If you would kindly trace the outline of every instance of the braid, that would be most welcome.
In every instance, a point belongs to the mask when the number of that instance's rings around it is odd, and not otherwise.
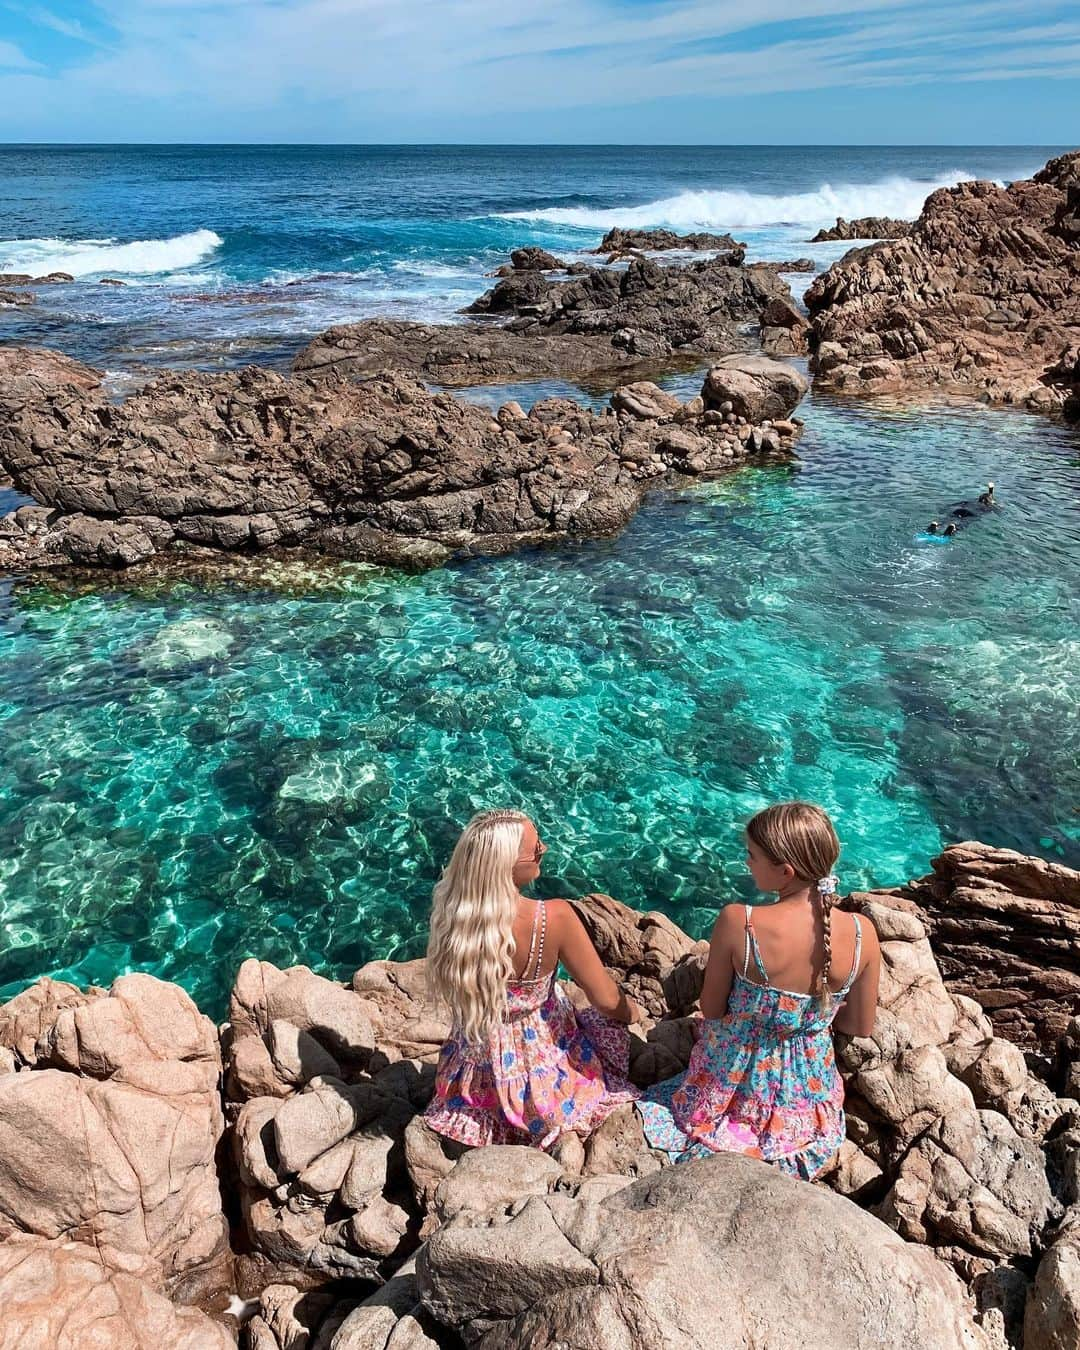
[[[836,878],[830,875],[816,882],[815,887],[821,911],[823,930],[823,964],[819,979],[819,1003],[822,1010],[827,1010],[830,1004],[831,992],[829,985],[829,976],[832,964],[831,929],[831,915],[836,893]]]

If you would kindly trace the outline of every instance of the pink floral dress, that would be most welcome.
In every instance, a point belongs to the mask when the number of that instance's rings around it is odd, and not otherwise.
[[[789,992],[769,985],[747,905],[745,950],[742,973],[736,973],[725,1017],[704,1022],[686,1072],[649,1089],[637,1106],[650,1145],[667,1151],[672,1160],[685,1161],[725,1150],[760,1158],[793,1175],[812,1180],[830,1162],[844,1140],[843,1084],[836,1066],[830,1027],[857,975],[861,957],[861,926],[857,915],[854,961],[844,986],[823,1009],[816,995]],[[747,978],[751,953],[763,983]]]
[[[435,1095],[425,1114],[426,1123],[439,1134],[471,1146],[513,1142],[548,1149],[566,1132],[590,1133],[619,1105],[636,1099],[637,1093],[628,1082],[629,1036],[627,1028],[590,1008],[578,1013],[552,972],[540,977],[546,920],[543,902],[538,902],[527,968],[537,975],[507,982],[507,1017],[481,1045],[471,1045],[456,1035],[443,1046],[437,1066]]]

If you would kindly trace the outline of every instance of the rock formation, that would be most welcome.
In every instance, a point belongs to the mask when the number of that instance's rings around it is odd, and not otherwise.
[[[721,235],[705,232],[694,232],[682,235],[664,228],[641,229],[614,227],[605,234],[600,244],[592,252],[602,255],[623,254],[631,251],[654,252],[678,250],[693,251],[724,251],[745,250],[745,244],[740,243],[727,233]]]
[[[912,229],[912,222],[888,217],[865,216],[849,221],[839,216],[834,227],[820,229],[809,243],[857,240],[872,240],[895,239],[906,237]]]
[[[933,861],[930,875],[887,893],[917,904],[948,988],[979,1003],[1000,1034],[1018,1043],[1051,1051],[1073,1017],[1080,1013],[1080,873],[1061,865],[968,841],[951,847]]]
[[[72,1241],[13,1238],[0,1243],[0,1350],[133,1350],[234,1350],[233,1335],[196,1308],[180,1307],[132,1275],[112,1271],[102,1264],[99,1253],[91,1246]]]
[[[599,268],[565,281],[552,281],[539,272],[520,272],[503,279],[466,309],[466,314],[512,318],[514,331],[526,335],[547,334],[586,337],[605,336],[613,348],[643,359],[665,358],[675,353],[731,353],[747,346],[739,326],[759,323],[762,310],[774,299],[790,300],[790,289],[774,270],[743,268],[741,252],[676,267],[666,266],[648,258],[635,258],[624,271]]]
[[[944,388],[1038,411],[1080,415],[1080,154],[1079,150],[1050,161],[1035,177],[1003,188],[988,182],[969,182],[931,194],[907,238],[853,250],[811,285],[805,296],[812,323],[813,369],[822,387],[852,392],[897,391],[909,387]]]
[[[619,1108],[586,1143],[570,1135],[550,1154],[508,1146],[467,1152],[436,1137],[421,1121],[447,1022],[425,995],[424,962],[370,962],[345,987],[302,966],[284,970],[251,959],[239,971],[224,1030],[224,1100],[217,1097],[218,1037],[179,989],[144,976],[125,976],[107,993],[42,979],[0,1010],[0,1346],[203,1347],[232,1344],[230,1333],[192,1308],[233,1276],[258,1299],[240,1343],[251,1350],[420,1350],[584,1344],[595,1350],[717,1344],[717,1327],[734,1343],[828,1347],[894,1344],[938,1350],[1020,1350],[1057,1350],[1077,1344],[1080,1191],[1080,1018],[1069,1022],[1045,1081],[1032,1073],[1019,1047],[997,1035],[978,1003],[943,984],[930,946],[963,889],[1016,897],[1065,904],[1077,874],[982,846],[960,845],[935,863],[935,877],[913,885],[926,909],[901,890],[848,897],[880,933],[883,964],[879,1013],[872,1037],[838,1040],[850,1134],[823,1188],[795,1182],[756,1161],[726,1155],[674,1169],[647,1145],[633,1108]],[[600,955],[649,1014],[631,1057],[633,1078],[644,1087],[681,1069],[689,1057],[707,950],[660,913],[640,914],[603,895],[576,902]],[[224,1243],[224,1212],[238,1212],[234,1261]],[[817,1298],[821,1287],[843,1287],[844,1298]],[[213,1166],[223,1110],[227,1136]],[[945,900],[927,893],[944,876]]]
[[[455,554],[505,552],[524,545],[614,534],[634,515],[647,489],[672,474],[697,475],[728,468],[753,454],[790,452],[801,425],[787,419],[807,385],[788,365],[751,358],[752,379],[775,383],[768,425],[754,425],[736,410],[699,398],[684,405],[654,385],[637,383],[616,391],[609,408],[598,414],[570,400],[546,399],[526,414],[513,402],[493,413],[389,372],[358,382],[279,374],[253,367],[227,374],[176,373],[160,377],[117,405],[97,382],[97,373],[61,358],[13,349],[5,355],[13,378],[0,388],[0,469],[40,505],[22,507],[0,521],[0,567],[11,569],[65,565],[126,567],[193,547],[250,552],[297,546],[339,556],[409,567],[439,565]],[[736,378],[738,361],[728,361],[726,378]]]
[[[109,992],[42,980],[0,1008],[0,1044],[9,1052],[11,1068],[0,1091],[0,1235],[25,1234],[52,1240],[67,1238],[90,1244],[106,1270],[130,1276],[156,1290],[175,1293],[218,1287],[227,1277],[226,1228],[214,1157],[224,1126],[218,1087],[221,1063],[217,1032],[181,989],[142,974],[118,978]]]

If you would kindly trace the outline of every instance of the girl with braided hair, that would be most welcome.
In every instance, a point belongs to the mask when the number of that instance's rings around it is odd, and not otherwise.
[[[580,919],[566,900],[536,901],[520,893],[538,877],[545,847],[529,817],[514,810],[488,810],[475,815],[464,831],[434,892],[428,952],[428,978],[434,994],[450,1010],[453,1032],[439,1054],[435,1095],[424,1117],[435,1132],[461,1144],[520,1143],[548,1149],[569,1131],[587,1135],[617,1106],[637,1096],[627,1081],[629,1046],[627,1025],[643,1015],[607,973]],[[555,977],[560,960],[593,1006],[577,1012]]]
[[[837,880],[832,873],[841,849],[832,823],[820,807],[797,801],[774,805],[754,816],[746,827],[748,867],[758,888],[778,895],[774,904],[756,907],[730,905],[720,911],[713,930],[701,999],[704,1020],[686,1072],[649,1090],[638,1104],[649,1143],[680,1161],[729,1150],[760,1158],[799,1178],[813,1179],[831,1163],[844,1139],[843,1085],[836,1067],[831,1031],[866,1037],[873,1031],[880,966],[879,945],[872,924],[834,908]]]

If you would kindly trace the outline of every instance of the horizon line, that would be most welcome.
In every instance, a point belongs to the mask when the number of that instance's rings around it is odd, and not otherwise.
[[[990,142],[984,143],[961,141],[922,142],[857,141],[853,142],[763,142],[575,141],[267,141],[0,141],[0,150],[19,149],[148,149],[156,148],[289,149],[607,149],[639,148],[660,149],[909,149],[913,150],[934,149],[1068,149],[1072,142]]]

